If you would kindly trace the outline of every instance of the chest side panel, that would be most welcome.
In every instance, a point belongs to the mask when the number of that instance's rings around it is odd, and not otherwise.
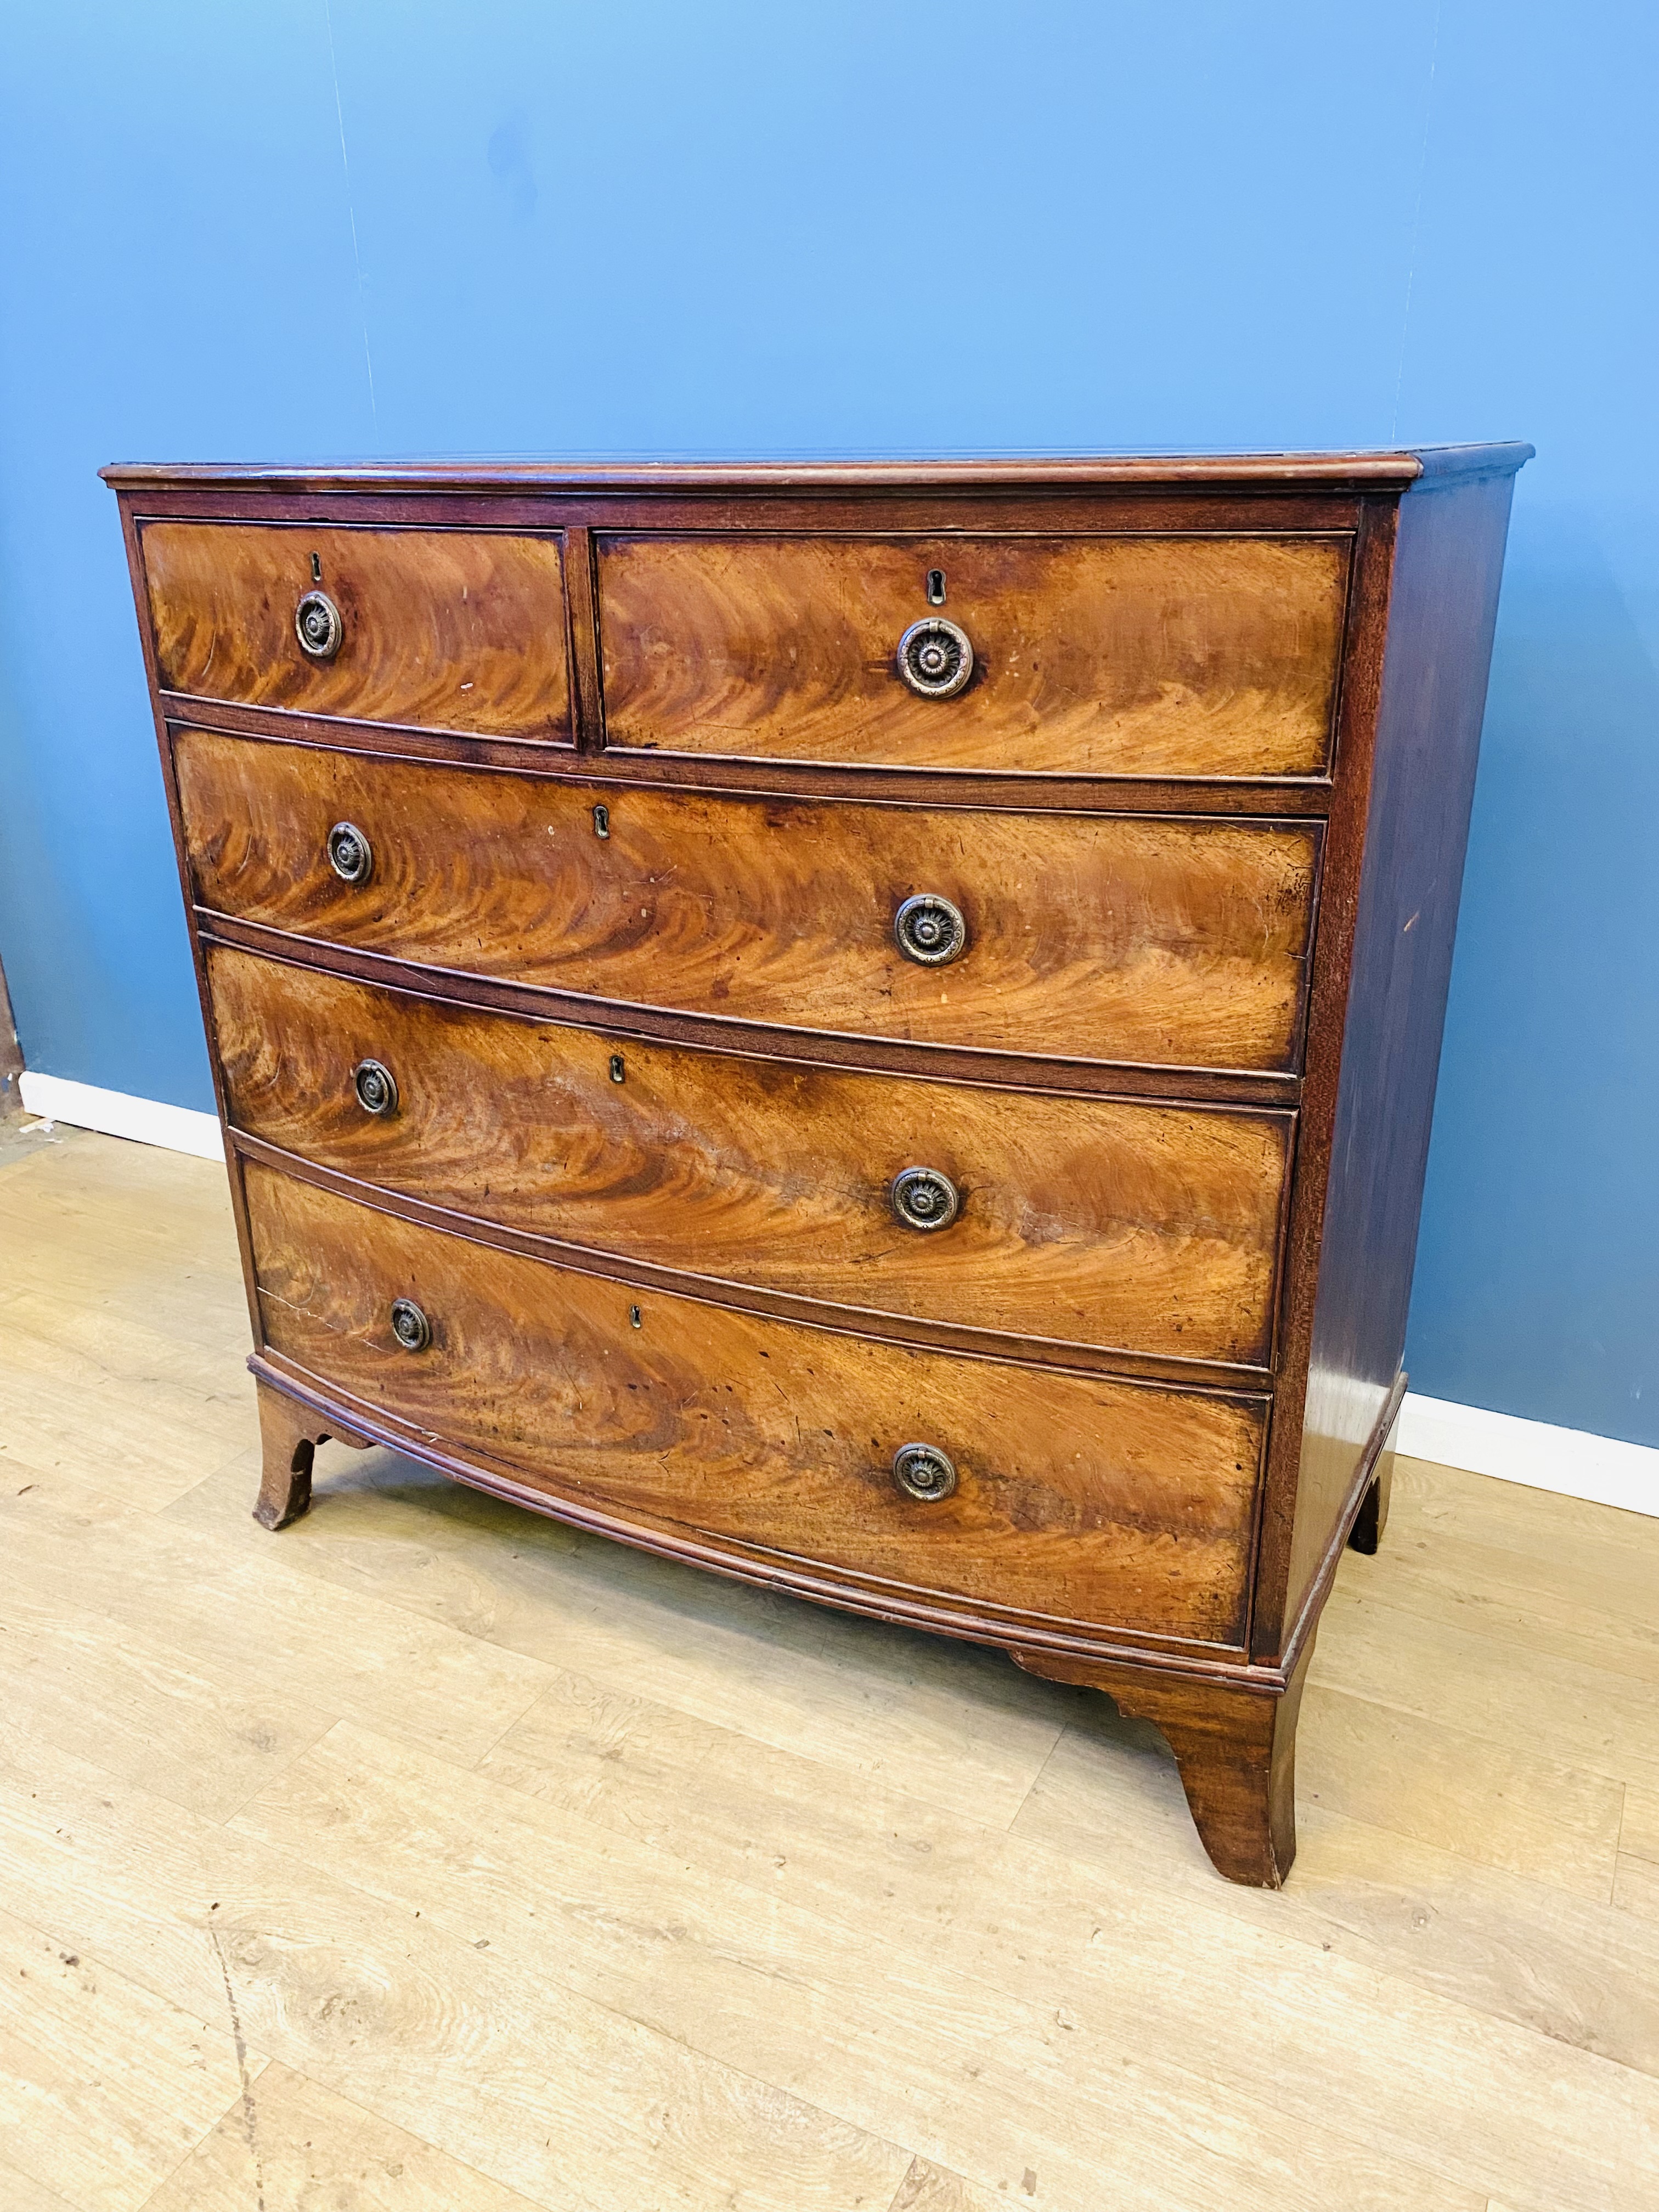
[[[1407,497],[1401,504],[1390,609],[1308,1369],[1285,1618],[1291,1622],[1346,1531],[1366,1458],[1401,1370],[1468,832],[1513,480],[1508,475]]]

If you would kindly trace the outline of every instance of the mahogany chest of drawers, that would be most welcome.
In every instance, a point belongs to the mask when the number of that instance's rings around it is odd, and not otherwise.
[[[1380,1534],[1443,1006],[1512,478],[1528,447],[1315,457],[755,468],[115,469],[246,1262],[266,1457],[258,1517],[274,1528],[306,1510],[316,1441],[382,1442],[473,1485],[614,1536],[814,1600],[999,1645],[1034,1672],[1100,1688],[1166,1732],[1211,1856],[1234,1880],[1277,1885],[1292,1858],[1295,1709],[1341,1546]]]

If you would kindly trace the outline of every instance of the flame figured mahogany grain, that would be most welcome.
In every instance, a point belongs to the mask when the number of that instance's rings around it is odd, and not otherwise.
[[[408,723],[490,736],[569,742],[570,689],[562,545],[556,534],[155,521],[140,530],[160,684],[174,692],[320,714]],[[315,588],[329,595],[343,617],[343,640],[333,659],[315,659],[301,649],[294,625],[300,597]]]
[[[241,920],[422,963],[628,1004],[809,1030],[1038,1055],[1224,1069],[1291,1071],[1296,1064],[1320,835],[1316,823],[914,808],[607,786],[608,836],[594,835],[592,790],[559,781],[384,759],[186,729],[173,742],[185,839],[201,904]],[[893,915],[917,891],[943,893],[965,914],[969,948],[948,968],[918,967],[895,949]],[[343,884],[325,858],[328,830],[343,817],[365,832],[375,856],[368,884]]]
[[[234,1123],[302,1158],[441,1207],[641,1261],[862,1309],[1176,1358],[1267,1365],[1290,1115],[1032,1095],[627,1042],[621,1084],[611,1078],[615,1036],[451,1006],[217,945],[207,958],[215,1027]],[[963,1193],[961,1214],[945,1231],[921,1234],[896,1222],[888,1198],[893,1176],[919,1161],[947,1173]],[[352,1087],[352,1069],[368,1057],[388,1065],[398,1087],[395,1113],[365,1113]]]
[[[602,536],[598,542],[598,590],[608,743],[617,745],[830,762],[1102,775],[1243,776],[1317,775],[1328,763],[1351,545],[1347,538],[937,536],[902,539],[784,537],[755,532],[739,536]],[[936,571],[945,578],[942,613],[969,635],[976,664],[967,688],[951,700],[918,698],[898,677],[894,655],[904,630],[931,611],[927,580]]]
[[[337,1392],[383,1409],[457,1457],[503,1467],[544,1492],[612,1514],[625,1526],[664,1522],[754,1553],[927,1591],[996,1610],[1236,1646],[1241,1636],[1266,1400],[1115,1382],[848,1337],[592,1278],[441,1233],[250,1164],[245,1181],[252,1255],[266,1345]],[[897,1447],[918,1440],[942,1448],[957,1466],[957,1488],[945,1500],[923,1504],[900,1493],[890,1470]],[[388,1317],[394,1298],[416,1301],[432,1326],[430,1348],[413,1354],[398,1349]]]

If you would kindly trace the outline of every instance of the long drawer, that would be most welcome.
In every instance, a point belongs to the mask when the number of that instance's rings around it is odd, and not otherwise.
[[[671,1526],[720,1547],[1005,1612],[1232,1645],[1240,1640],[1267,1401],[1124,1383],[866,1341],[584,1276],[416,1225],[252,1164],[245,1185],[265,1344],[333,1390],[386,1411],[438,1450],[499,1468],[624,1525]]]
[[[1083,536],[787,537],[750,532],[739,535],[601,535],[597,572],[607,739],[611,745],[919,768],[1228,777],[1316,775],[1328,765],[1351,544],[1346,537],[1153,535]]]
[[[849,1308],[1156,1356],[1266,1367],[1270,1358],[1275,1267],[1292,1117],[1279,1112],[1047,1096],[819,1068],[662,1046],[449,1006],[218,946],[208,957],[215,1030],[234,1125],[305,1159],[448,1210],[629,1259]]]
[[[160,685],[191,696],[325,715],[417,725],[529,741],[569,741],[570,714],[568,632],[561,539],[556,535],[404,528],[152,521],[140,527]]]
[[[182,820],[198,902],[212,911],[350,947],[604,1000],[802,1030],[1085,1061],[1287,1073],[1297,1064],[1321,833],[1314,822],[974,811],[602,786],[374,757],[187,729],[173,744]]]

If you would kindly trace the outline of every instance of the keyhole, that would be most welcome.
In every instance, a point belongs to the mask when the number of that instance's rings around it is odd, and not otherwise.
[[[945,574],[941,568],[933,568],[927,573],[927,597],[928,604],[934,605],[944,605],[946,597],[946,583]]]
[[[610,836],[610,820],[608,806],[602,803],[594,805],[592,809],[592,817],[595,834],[598,838],[606,841]]]
[[[642,1328],[641,1310],[638,1304],[632,1304],[629,1310],[630,1326],[637,1330]]]
[[[310,556],[312,577],[313,583],[320,583],[322,580],[322,570],[319,555],[313,550]]]
[[[625,1079],[625,1069],[624,1056],[619,1053],[611,1055],[609,1066],[610,1079],[614,1084],[622,1085]]]

